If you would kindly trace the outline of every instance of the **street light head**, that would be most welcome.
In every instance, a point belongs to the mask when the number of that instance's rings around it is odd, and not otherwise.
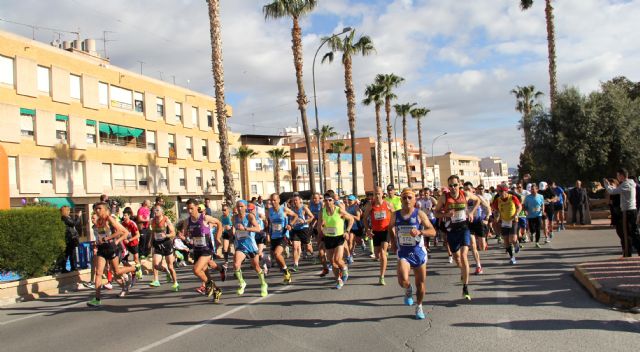
[[[354,29],[351,27],[344,27],[341,33],[339,34],[343,34],[351,31]]]

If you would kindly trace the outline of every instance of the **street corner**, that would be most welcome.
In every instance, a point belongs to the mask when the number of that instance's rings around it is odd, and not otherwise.
[[[595,299],[604,304],[619,308],[626,309],[640,306],[640,257],[634,257],[632,258],[621,258],[595,262],[583,263],[576,266],[574,272],[575,277]]]

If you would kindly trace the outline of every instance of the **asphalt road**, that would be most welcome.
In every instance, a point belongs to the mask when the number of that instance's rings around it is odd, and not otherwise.
[[[257,276],[245,270],[245,278],[249,285],[244,296],[235,296],[236,280],[223,282],[224,295],[219,305],[193,291],[198,284],[187,268],[181,268],[179,274],[183,288],[181,292],[171,292],[169,283],[157,288],[147,288],[148,277],[124,299],[116,298],[116,289],[104,296],[102,309],[96,310],[85,307],[91,292],[83,291],[0,308],[0,350],[5,351],[211,351],[393,351],[409,350],[416,351],[636,351],[640,340],[640,317],[614,311],[592,299],[572,276],[574,263],[618,256],[617,239],[611,230],[595,231],[564,231],[550,244],[538,249],[529,246],[520,253],[518,265],[508,265],[506,254],[492,241],[490,250],[483,253],[485,274],[472,277],[470,288],[474,299],[470,302],[462,301],[459,271],[447,262],[446,252],[439,248],[434,250],[429,262],[425,308],[427,321],[413,320],[414,308],[402,305],[402,292],[394,279],[395,260],[391,261],[385,287],[377,286],[377,262],[359,256],[351,269],[351,278],[342,290],[333,289],[333,280],[318,278],[318,267],[305,264],[290,286],[280,284],[281,276],[270,275],[270,296],[260,298]]]

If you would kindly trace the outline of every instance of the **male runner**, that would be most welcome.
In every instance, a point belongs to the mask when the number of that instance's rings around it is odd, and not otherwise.
[[[132,276],[131,287],[135,284],[136,279],[142,279],[143,276],[141,264],[139,256],[139,242],[141,239],[141,235],[137,225],[134,221],[132,221],[133,216],[133,212],[130,207],[126,207],[123,212],[123,218],[122,225],[127,229],[129,233],[127,237],[123,242],[125,244],[127,251],[133,255],[135,264],[136,271],[135,276]]]
[[[346,245],[348,250],[347,263],[350,266],[353,262],[353,257],[355,254],[355,247],[356,239],[362,242],[363,232],[362,217],[361,219],[362,212],[357,197],[354,195],[349,195],[347,199],[348,203],[346,209],[349,214],[354,218],[354,223],[352,227],[350,232],[346,234]]]
[[[493,208],[497,210],[500,218],[501,232],[506,248],[506,250],[510,257],[510,263],[513,265],[517,263],[515,255],[519,252],[520,248],[517,236],[517,229],[518,225],[517,220],[517,215],[522,211],[522,206],[518,196],[511,194],[507,186],[501,185],[498,188],[498,196],[496,200],[494,200]]]
[[[291,239],[293,243],[293,260],[294,264],[292,270],[297,273],[302,250],[302,246],[304,246],[306,252],[312,254],[313,252],[311,245],[309,229],[310,223],[314,221],[314,216],[307,206],[302,203],[302,198],[298,195],[294,195],[293,200],[293,206],[290,211],[291,211],[297,215],[295,222],[290,217],[289,222],[291,225]]]
[[[235,238],[234,271],[236,277],[239,283],[239,287],[237,291],[237,295],[243,295],[246,287],[246,283],[242,274],[241,265],[245,258],[250,257],[251,265],[258,275],[261,285],[261,296],[264,297],[268,295],[268,286],[263,272],[259,265],[258,248],[255,239],[255,233],[260,231],[260,227],[254,215],[246,211],[248,202],[240,199],[236,204],[236,209],[237,213],[233,218],[233,231]]]
[[[277,193],[273,193],[270,197],[272,207],[267,210],[267,217],[271,247],[271,251],[273,252],[273,256],[280,267],[284,277],[283,282],[288,285],[293,280],[291,274],[287,266],[283,255],[284,249],[287,245],[287,240],[286,231],[291,230],[291,225],[287,223],[290,221],[297,221],[297,214],[280,204],[280,198]]]
[[[474,274],[479,275],[483,273],[478,247],[484,250],[485,240],[484,222],[487,218],[490,211],[489,205],[485,202],[483,197],[476,195],[476,196],[480,202],[480,204],[472,221],[469,222],[469,228],[471,235],[471,247],[476,266]],[[465,191],[475,195],[475,190],[471,182],[465,182],[464,187]],[[467,202],[468,212],[472,210],[475,203],[473,200],[469,199]]]
[[[531,187],[531,193],[526,196],[523,204],[526,214],[530,232],[533,240],[535,239],[535,246],[540,249],[540,243],[539,245],[542,222],[542,217],[544,213],[544,197],[538,193],[538,186],[534,183]]]
[[[158,205],[153,207],[154,216],[150,223],[153,248],[153,266],[155,270],[153,280],[148,286],[159,287],[160,285],[158,278],[158,271],[164,271],[168,273],[168,278],[173,282],[172,289],[177,292],[180,287],[177,280],[177,275],[174,266],[175,259],[173,252],[173,239],[175,236],[175,229],[169,218],[164,215],[162,206]],[[162,266],[162,261],[164,257],[167,267]]]
[[[387,267],[387,253],[389,242],[388,235],[391,222],[391,216],[394,211],[392,205],[387,202],[383,197],[384,196],[382,187],[375,187],[373,202],[368,203],[363,213],[364,217],[364,224],[365,232],[369,238],[373,238],[375,253],[376,257],[380,259],[379,285],[386,285],[385,280],[385,275]]]
[[[324,194],[324,205],[321,216],[317,224],[320,235],[323,239],[328,257],[331,261],[334,275],[336,279],[336,288],[341,289],[349,277],[348,268],[343,259],[345,237],[344,239],[345,228],[344,221],[347,220],[346,232],[350,232],[353,222],[353,217],[340,207],[335,205],[334,200],[334,193],[331,189]]]

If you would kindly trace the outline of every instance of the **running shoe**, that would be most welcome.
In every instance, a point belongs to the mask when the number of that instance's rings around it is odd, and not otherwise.
[[[478,275],[483,274],[483,270],[482,267],[478,266],[477,268],[476,266],[475,274]]]
[[[423,309],[422,305],[418,305],[416,308],[416,314],[415,316],[417,320],[424,320],[426,317],[424,312]]]
[[[370,258],[375,260],[376,258],[375,253],[374,255],[373,253],[369,255]]]
[[[353,265],[354,259],[353,261],[353,256],[347,256],[347,264],[351,265],[352,263]]]
[[[215,287],[213,291],[213,299],[214,303],[218,303],[219,302],[222,295],[222,290],[219,288]]]
[[[208,280],[204,285],[204,290],[205,294],[209,297],[212,295],[215,288],[215,286],[212,280]]]
[[[264,275],[266,276],[264,277],[268,276],[269,270],[268,266],[265,262],[262,267]]]
[[[147,258],[146,256],[142,255],[140,256],[140,260],[143,260]]]
[[[123,288],[119,294],[118,297],[121,298],[125,297],[127,293],[127,292],[128,291]]]
[[[172,285],[172,289],[174,292],[178,292],[180,288],[179,282],[178,284],[177,282]]]
[[[386,285],[384,276],[380,276],[379,279],[379,285],[384,286]]]
[[[513,265],[517,264],[516,258],[514,257],[513,256],[510,260],[510,263]]]
[[[237,294],[239,295],[243,295],[246,287],[247,286],[246,282],[243,281],[239,283],[239,286],[237,290]]]
[[[149,286],[154,287],[159,287],[160,285],[159,281],[157,280],[155,280],[151,282],[150,281]]]
[[[137,279],[141,279],[143,278],[143,274],[142,269],[140,265],[138,265],[136,269],[136,273],[135,276]]]
[[[463,298],[469,301],[471,300],[471,296],[468,290],[468,289],[467,285],[464,285],[463,288]]]
[[[112,290],[113,288],[112,284],[108,282],[104,285],[104,288],[108,290]]]
[[[87,303],[88,306],[91,307],[100,307],[101,305],[101,301],[96,298],[94,298],[88,302]]]
[[[342,272],[342,280],[345,284],[348,281],[349,277],[349,273],[348,269],[343,269]]]
[[[196,292],[202,295],[206,295],[206,290],[205,285],[203,285],[195,289]]]
[[[412,294],[413,296],[413,290],[411,284],[405,291],[404,300],[404,304],[408,306],[414,305],[413,304],[413,299]]]
[[[291,270],[294,272],[297,272],[298,270],[298,264],[294,264]]]
[[[342,288],[344,285],[344,283],[342,279],[338,278],[337,280],[336,289],[342,289]]]
[[[91,282],[83,282],[83,286],[90,289],[95,289],[95,285]]]
[[[262,297],[266,297],[268,294],[268,287],[267,283],[263,283],[262,285],[261,283],[261,295]]]
[[[284,276],[283,283],[286,284],[290,284],[292,280],[292,276],[289,270],[287,269],[285,269],[284,272]]]
[[[448,261],[451,265],[453,262],[453,257],[451,256],[449,256]]]
[[[537,248],[541,248],[541,246],[537,241],[535,245],[536,247]]]
[[[320,274],[320,277],[324,277],[329,273],[329,269],[327,268],[323,268]]]
[[[501,244],[503,241],[501,237],[498,237],[497,242],[499,244]]]

